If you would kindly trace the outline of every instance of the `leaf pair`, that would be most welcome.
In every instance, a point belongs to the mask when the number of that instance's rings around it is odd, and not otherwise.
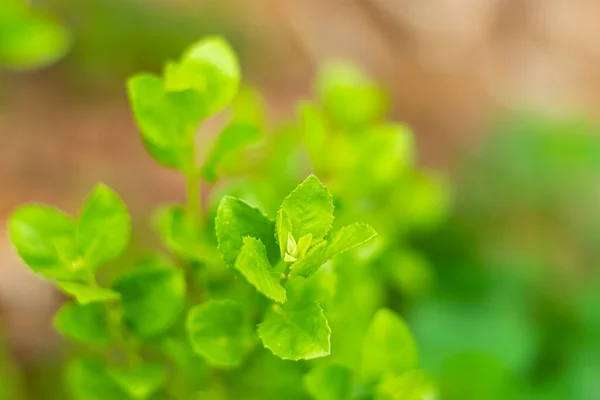
[[[260,137],[258,127],[244,118],[235,118],[233,122],[223,130],[211,149],[203,166],[198,170],[195,157],[195,137],[199,124],[208,117],[217,113],[232,102],[238,90],[240,82],[240,69],[236,55],[227,42],[220,37],[210,37],[193,44],[183,55],[180,60],[167,63],[161,77],[150,74],[142,74],[132,77],[128,82],[128,92],[135,118],[142,134],[143,141],[148,151],[158,163],[196,177],[199,172],[210,182],[215,182],[220,166],[228,156],[257,141]]]
[[[130,218],[126,207],[118,195],[106,185],[98,184],[88,197],[76,220],[56,209],[48,206],[33,204],[24,206],[14,211],[9,220],[9,230],[12,241],[23,261],[35,272],[47,278],[68,281],[87,281],[100,265],[112,260],[122,253],[128,244],[130,236]],[[80,298],[83,303],[96,296],[111,296],[107,293],[101,294],[85,285],[80,286],[64,283],[61,287],[68,293]]]

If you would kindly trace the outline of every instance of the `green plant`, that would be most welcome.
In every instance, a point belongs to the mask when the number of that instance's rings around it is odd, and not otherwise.
[[[214,224],[201,200],[200,182],[216,183],[230,159],[239,158],[261,138],[261,119],[248,110],[255,109],[246,92],[236,100],[228,121],[209,150],[201,154],[195,138],[200,124],[234,102],[240,81],[240,69],[234,51],[221,38],[207,38],[191,46],[180,60],[167,63],[162,77],[144,73],[128,80],[128,92],[145,147],[157,163],[180,172],[186,179],[187,206],[173,205],[160,208],[153,217],[154,227],[170,256],[155,253],[131,267],[119,260],[129,245],[131,233],[129,211],[119,196],[105,184],[95,186],[75,218],[52,207],[38,204],[25,205],[14,211],[9,221],[10,236],[19,255],[33,271],[51,281],[73,300],[61,307],[54,320],[55,327],[66,337],[85,346],[66,365],[67,388],[73,400],[188,398],[246,398],[305,398],[307,394],[318,400],[358,398],[397,399],[423,399],[435,390],[429,378],[417,368],[417,348],[404,322],[390,310],[380,309],[369,323],[360,347],[362,366],[357,377],[352,368],[339,363],[320,364],[304,377],[306,392],[299,383],[311,364],[293,361],[318,359],[329,355],[332,330],[328,321],[329,310],[339,312],[330,301],[337,282],[330,260],[353,260],[350,265],[366,260],[349,251],[375,237],[375,231],[367,224],[352,222],[334,228],[334,199],[318,178],[312,174],[281,200],[274,221],[241,198],[226,196],[219,203]],[[248,377],[271,373],[272,382],[262,383]]]

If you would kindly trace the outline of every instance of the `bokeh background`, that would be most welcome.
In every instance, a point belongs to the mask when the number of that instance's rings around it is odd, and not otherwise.
[[[164,60],[176,57],[191,42],[204,35],[219,34],[231,41],[240,55],[245,80],[263,92],[273,125],[294,115],[296,101],[312,97],[314,76],[325,61],[343,58],[359,64],[382,83],[391,96],[391,119],[406,122],[414,132],[419,165],[445,177],[452,192],[445,219],[434,228],[411,236],[408,241],[420,252],[418,260],[405,261],[418,278],[399,274],[395,301],[406,316],[423,352],[425,367],[436,371],[442,382],[461,382],[461,374],[496,389],[495,399],[509,399],[518,386],[523,399],[600,399],[600,280],[600,131],[597,126],[600,108],[600,2],[581,0],[200,0],[39,0],[33,5],[55,16],[70,32],[72,43],[67,55],[52,66],[34,71],[1,72],[0,145],[0,222],[22,202],[41,201],[75,212],[82,196],[99,180],[113,186],[127,201],[139,227],[156,204],[184,199],[181,177],[155,165],[142,148],[126,97],[124,80],[137,71],[159,71]],[[45,373],[65,345],[51,327],[52,316],[64,299],[53,288],[37,279],[18,261],[4,232],[0,234],[0,324],[10,370],[25,370],[25,380],[41,385],[52,376]],[[423,278],[415,264],[423,263],[433,278]],[[492,400],[484,389],[468,398]]]

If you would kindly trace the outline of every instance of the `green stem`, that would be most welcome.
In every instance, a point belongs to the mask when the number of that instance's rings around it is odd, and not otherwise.
[[[202,219],[201,207],[200,184],[200,180],[198,174],[186,174],[187,207],[190,217],[201,227],[203,222]]]

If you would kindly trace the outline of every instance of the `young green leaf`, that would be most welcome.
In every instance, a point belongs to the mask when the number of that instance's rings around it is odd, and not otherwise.
[[[292,233],[292,224],[288,214],[284,209],[280,208],[280,209],[277,215],[276,224],[277,240],[279,245],[281,258],[285,260],[286,252],[287,254],[288,241]]]
[[[272,305],[259,326],[258,333],[265,347],[281,358],[288,360],[312,359],[326,356],[330,354],[330,329],[322,309],[318,304],[314,303],[303,308],[295,309],[287,309],[279,305]]]
[[[33,271],[41,274],[47,278],[54,278],[71,279],[77,277],[81,272],[81,264],[77,259],[74,242],[76,229],[74,220],[60,211],[49,206],[32,204],[20,207],[11,216],[8,222],[11,239],[18,253],[23,260]]]
[[[374,399],[377,400],[428,400],[437,398],[437,388],[432,377],[423,371],[419,370],[411,370],[398,376],[386,375],[378,386],[377,386]]]
[[[352,372],[347,367],[339,365],[333,365],[321,364],[308,372],[303,379],[304,385],[307,391],[314,400],[349,400],[352,394],[353,384]]]
[[[150,74],[142,74],[130,78],[128,82],[128,92],[134,115],[142,135],[143,140],[149,153],[161,164],[167,167],[190,173],[195,173],[194,154],[194,136],[199,123],[207,114],[199,93],[193,90],[186,90],[174,92],[167,91],[162,79]]]
[[[291,222],[293,238],[300,238],[311,233],[313,242],[315,243],[323,239],[330,229],[333,221],[333,200],[326,187],[320,182],[316,176],[310,175],[307,179],[295,188],[283,201],[280,213],[284,210]]]
[[[321,241],[310,249],[304,256],[291,265],[290,274],[308,278],[318,270],[322,265],[328,261],[328,241]]]
[[[235,268],[246,278],[248,282],[264,295],[280,303],[286,302],[286,294],[285,290],[281,284],[281,274],[273,271],[268,259],[265,247],[260,240],[248,236],[243,238],[243,245],[235,263]]]
[[[186,326],[189,338],[195,352],[205,358],[207,362],[216,366],[227,367],[239,366],[252,346],[252,325],[242,306],[231,300],[216,301],[212,300],[190,309],[187,319]]]
[[[96,302],[104,302],[119,299],[121,294],[112,290],[99,287],[88,284],[75,282],[64,282],[57,282],[57,286],[64,292],[75,298],[78,303],[84,305]]]
[[[83,258],[86,268],[93,269],[99,265],[113,259],[122,253],[129,243],[131,228],[128,210],[118,194],[106,185],[99,184],[93,190],[80,213],[77,228],[77,243],[79,252]]]
[[[70,339],[91,345],[107,345],[111,339],[107,321],[107,309],[105,304],[100,303],[96,303],[84,305],[73,303],[67,303],[60,308],[54,318],[54,326],[59,332]]]
[[[355,223],[348,225],[341,228],[332,234],[327,250],[327,258],[329,259],[364,243],[376,236],[375,230],[368,225],[363,223]]]
[[[113,381],[125,392],[133,399],[138,400],[144,400],[148,399],[160,389],[165,383],[167,379],[167,371],[166,366],[159,364],[144,364],[132,367],[113,367],[108,369],[108,374]]]
[[[125,322],[138,334],[145,337],[153,336],[164,332],[173,324],[181,312],[185,304],[186,288],[185,278],[182,270],[155,262],[140,265],[136,270],[121,277],[114,284],[113,289],[121,294],[121,300],[123,308]]]
[[[380,119],[385,113],[388,101],[382,88],[369,76],[359,68],[348,63],[340,62],[331,62],[322,68],[317,79],[317,90],[329,115],[339,124],[348,128],[354,128],[367,125]]]
[[[218,209],[216,221],[216,233],[219,245],[219,249],[222,254],[225,261],[229,266],[234,267],[235,261],[243,246],[243,238],[247,236],[251,236],[261,240],[266,248],[268,257],[271,262],[276,262],[279,258],[279,251],[273,235],[275,228],[274,223],[262,214],[260,210],[252,207],[242,200],[228,196],[226,196],[221,202]]]
[[[381,308],[375,313],[363,340],[362,359],[363,363],[362,367],[363,377],[368,381],[375,381],[387,374],[401,374],[417,366],[418,354],[416,343],[404,321],[394,312],[385,308]]]
[[[106,366],[98,361],[90,359],[73,359],[66,368],[66,382],[68,391],[72,400],[132,400],[111,378],[108,374]]]
[[[202,174],[207,181],[212,182],[216,181],[222,164],[227,160],[240,153],[241,150],[259,141],[261,136],[259,130],[255,126],[241,123],[232,123],[223,130],[219,135],[209,153],[206,161],[202,169]]]

